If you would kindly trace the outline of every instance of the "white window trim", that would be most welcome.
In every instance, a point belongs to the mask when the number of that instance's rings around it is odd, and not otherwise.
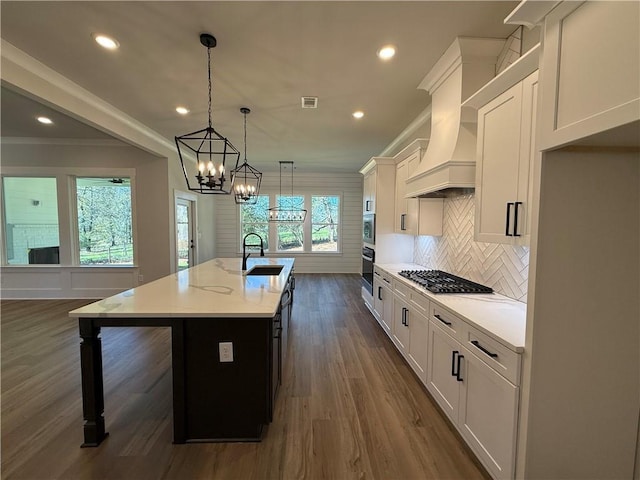
[[[343,222],[344,195],[342,191],[326,190],[318,192],[290,192],[286,193],[274,192],[267,193],[261,191],[260,196],[269,196],[269,208],[276,205],[277,196],[302,196],[304,199],[304,208],[308,211],[303,226],[303,232],[304,238],[303,251],[282,251],[273,249],[265,250],[265,254],[272,256],[287,257],[298,255],[337,256],[343,256],[342,248]],[[312,199],[315,196],[336,196],[340,198],[337,247],[337,251],[312,251],[311,233],[311,217],[312,213],[311,209]],[[237,250],[238,255],[242,253],[242,224],[241,205],[237,205],[236,214],[238,219],[237,226],[237,237],[238,235]],[[269,240],[274,239],[274,242],[269,242],[269,245],[277,244],[277,222],[268,222],[269,226]]]
[[[51,177],[56,178],[57,188],[58,216],[60,247],[60,264],[52,267],[63,267],[96,268],[96,265],[80,265],[79,254],[77,215],[77,205],[75,183],[76,177],[94,177],[98,178],[117,177],[125,177],[130,179],[131,192],[133,248],[133,264],[124,266],[118,265],[102,265],[97,268],[108,268],[115,267],[119,268],[138,267],[138,237],[136,199],[136,189],[135,168],[113,168],[103,167],[97,168],[85,167],[49,167],[45,166],[33,167],[3,167],[0,177]],[[9,266],[19,268],[29,268],[34,267],[29,265],[7,265],[6,250],[4,203],[4,197],[2,197],[2,236],[1,240],[2,254],[2,267]]]

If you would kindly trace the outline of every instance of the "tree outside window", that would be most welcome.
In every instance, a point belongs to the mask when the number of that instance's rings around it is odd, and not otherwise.
[[[278,243],[277,247],[278,251],[304,251],[304,234],[303,223],[293,222],[283,222],[277,224],[277,229]],[[299,210],[304,208],[304,196],[293,196],[277,195],[277,204],[279,208],[287,210]]]
[[[269,195],[259,195],[256,204],[245,204],[241,205],[241,242],[248,233],[256,233],[262,237],[265,250],[268,250],[269,242],[269,226],[268,219]],[[255,240],[255,236],[251,243]]]
[[[79,249],[80,265],[89,265],[120,264],[133,265],[133,238],[131,192],[130,178],[76,178]]]
[[[311,220],[312,252],[325,251],[338,252],[338,247],[339,206],[340,197],[336,196],[312,196]]]

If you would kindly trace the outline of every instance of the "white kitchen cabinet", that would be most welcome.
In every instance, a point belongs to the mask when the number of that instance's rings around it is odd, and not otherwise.
[[[460,351],[460,389],[458,423],[462,435],[494,477],[501,479],[510,479],[514,477],[519,389],[496,372],[463,346]]]
[[[412,292],[406,316],[406,323],[410,333],[407,348],[405,354],[407,361],[416,374],[425,386],[427,379],[428,351],[428,313],[430,309],[430,303],[427,298],[419,294]]]
[[[538,87],[538,72],[535,71],[483,106],[478,111],[476,186],[475,240],[483,242],[528,245],[530,236],[530,218],[532,189],[530,185],[532,178],[531,171],[538,154],[535,147],[536,108]]]
[[[363,191],[363,213],[375,213],[376,187],[377,171],[374,169],[364,176]]]
[[[391,157],[372,157],[359,172],[363,175],[363,213],[367,214],[375,213],[376,217],[376,235],[380,234],[393,233],[394,197],[395,193],[394,189],[395,181],[395,160]]]
[[[397,280],[394,284],[394,298],[393,325],[391,338],[396,346],[403,355],[409,365],[424,384],[426,384],[426,374],[428,358],[427,354],[428,344],[428,316],[430,302],[428,298],[412,290]]]
[[[391,276],[383,270],[374,267],[374,315],[379,324],[381,325],[387,335],[391,336],[391,331],[393,323],[393,310],[394,306],[393,297],[393,293],[391,287]]]
[[[443,213],[443,206],[444,202],[442,198],[405,198],[407,193],[407,180],[418,166],[427,144],[426,140],[418,139],[403,150],[394,157],[399,162],[396,166],[395,185],[395,202],[394,231],[401,234],[438,236],[442,235]]]
[[[510,479],[514,478],[519,396],[519,387],[505,378],[504,373],[511,377],[519,374],[519,355],[514,352],[507,351],[495,341],[483,335],[450,313],[445,315],[432,308],[434,314],[429,323],[429,330],[427,387],[436,401],[458,429],[468,444],[495,479]],[[503,354],[505,366],[501,363]]]
[[[544,94],[541,98],[540,109],[539,148],[544,151],[582,142],[598,145],[617,146],[629,146],[636,142],[640,120],[640,24],[640,2],[563,2],[556,6],[555,2],[531,2],[523,2],[505,21],[512,24],[544,24],[544,53],[541,64],[544,73],[541,88]]]
[[[429,342],[428,346],[429,358],[427,376],[427,388],[445,413],[451,419],[453,423],[457,425],[457,419],[459,408],[460,395],[459,394],[459,385],[455,375],[451,373],[455,371],[456,353],[460,352],[460,346],[459,342],[446,333],[440,328],[435,326],[432,319],[429,328]]]

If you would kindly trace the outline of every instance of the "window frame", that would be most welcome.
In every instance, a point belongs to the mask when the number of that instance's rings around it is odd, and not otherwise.
[[[281,250],[277,250],[277,243],[278,237],[277,228],[278,222],[268,222],[269,240],[268,238],[269,249],[265,249],[270,255],[283,257],[287,256],[306,255],[315,255],[328,256],[332,255],[343,256],[342,243],[344,217],[343,213],[344,199],[344,193],[340,191],[328,189],[329,190],[318,191],[285,193],[275,192],[260,192],[260,196],[269,196],[269,208],[276,206],[277,196],[302,196],[304,201],[303,208],[307,210],[307,214],[303,226],[303,251]],[[339,198],[338,214],[339,220],[338,224],[337,251],[312,251],[312,197],[319,197],[321,196],[333,196]],[[242,253],[243,228],[241,208],[243,207],[239,204],[236,210],[238,219],[237,226],[237,230],[238,240],[237,244],[238,254]]]
[[[50,167],[45,166],[35,167],[24,167],[8,166],[1,169],[0,178],[9,177],[56,177],[57,201],[60,247],[60,263],[55,265],[47,265],[47,267],[104,268],[138,268],[138,238],[136,198],[136,172],[135,168]],[[101,178],[125,177],[130,179],[133,250],[133,263],[124,265],[113,264],[101,265],[80,265],[79,240],[77,213],[77,198],[76,177],[86,178],[90,177]],[[2,189],[0,197],[1,206],[0,211],[1,230],[0,235],[1,266],[6,267],[26,268],[41,267],[43,265],[8,265],[6,255],[6,234],[4,226],[5,218],[4,192]],[[0,190],[4,183],[0,180]]]

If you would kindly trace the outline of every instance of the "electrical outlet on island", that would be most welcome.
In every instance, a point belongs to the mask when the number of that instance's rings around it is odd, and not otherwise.
[[[219,355],[221,363],[226,362],[233,362],[233,342],[219,342]]]

